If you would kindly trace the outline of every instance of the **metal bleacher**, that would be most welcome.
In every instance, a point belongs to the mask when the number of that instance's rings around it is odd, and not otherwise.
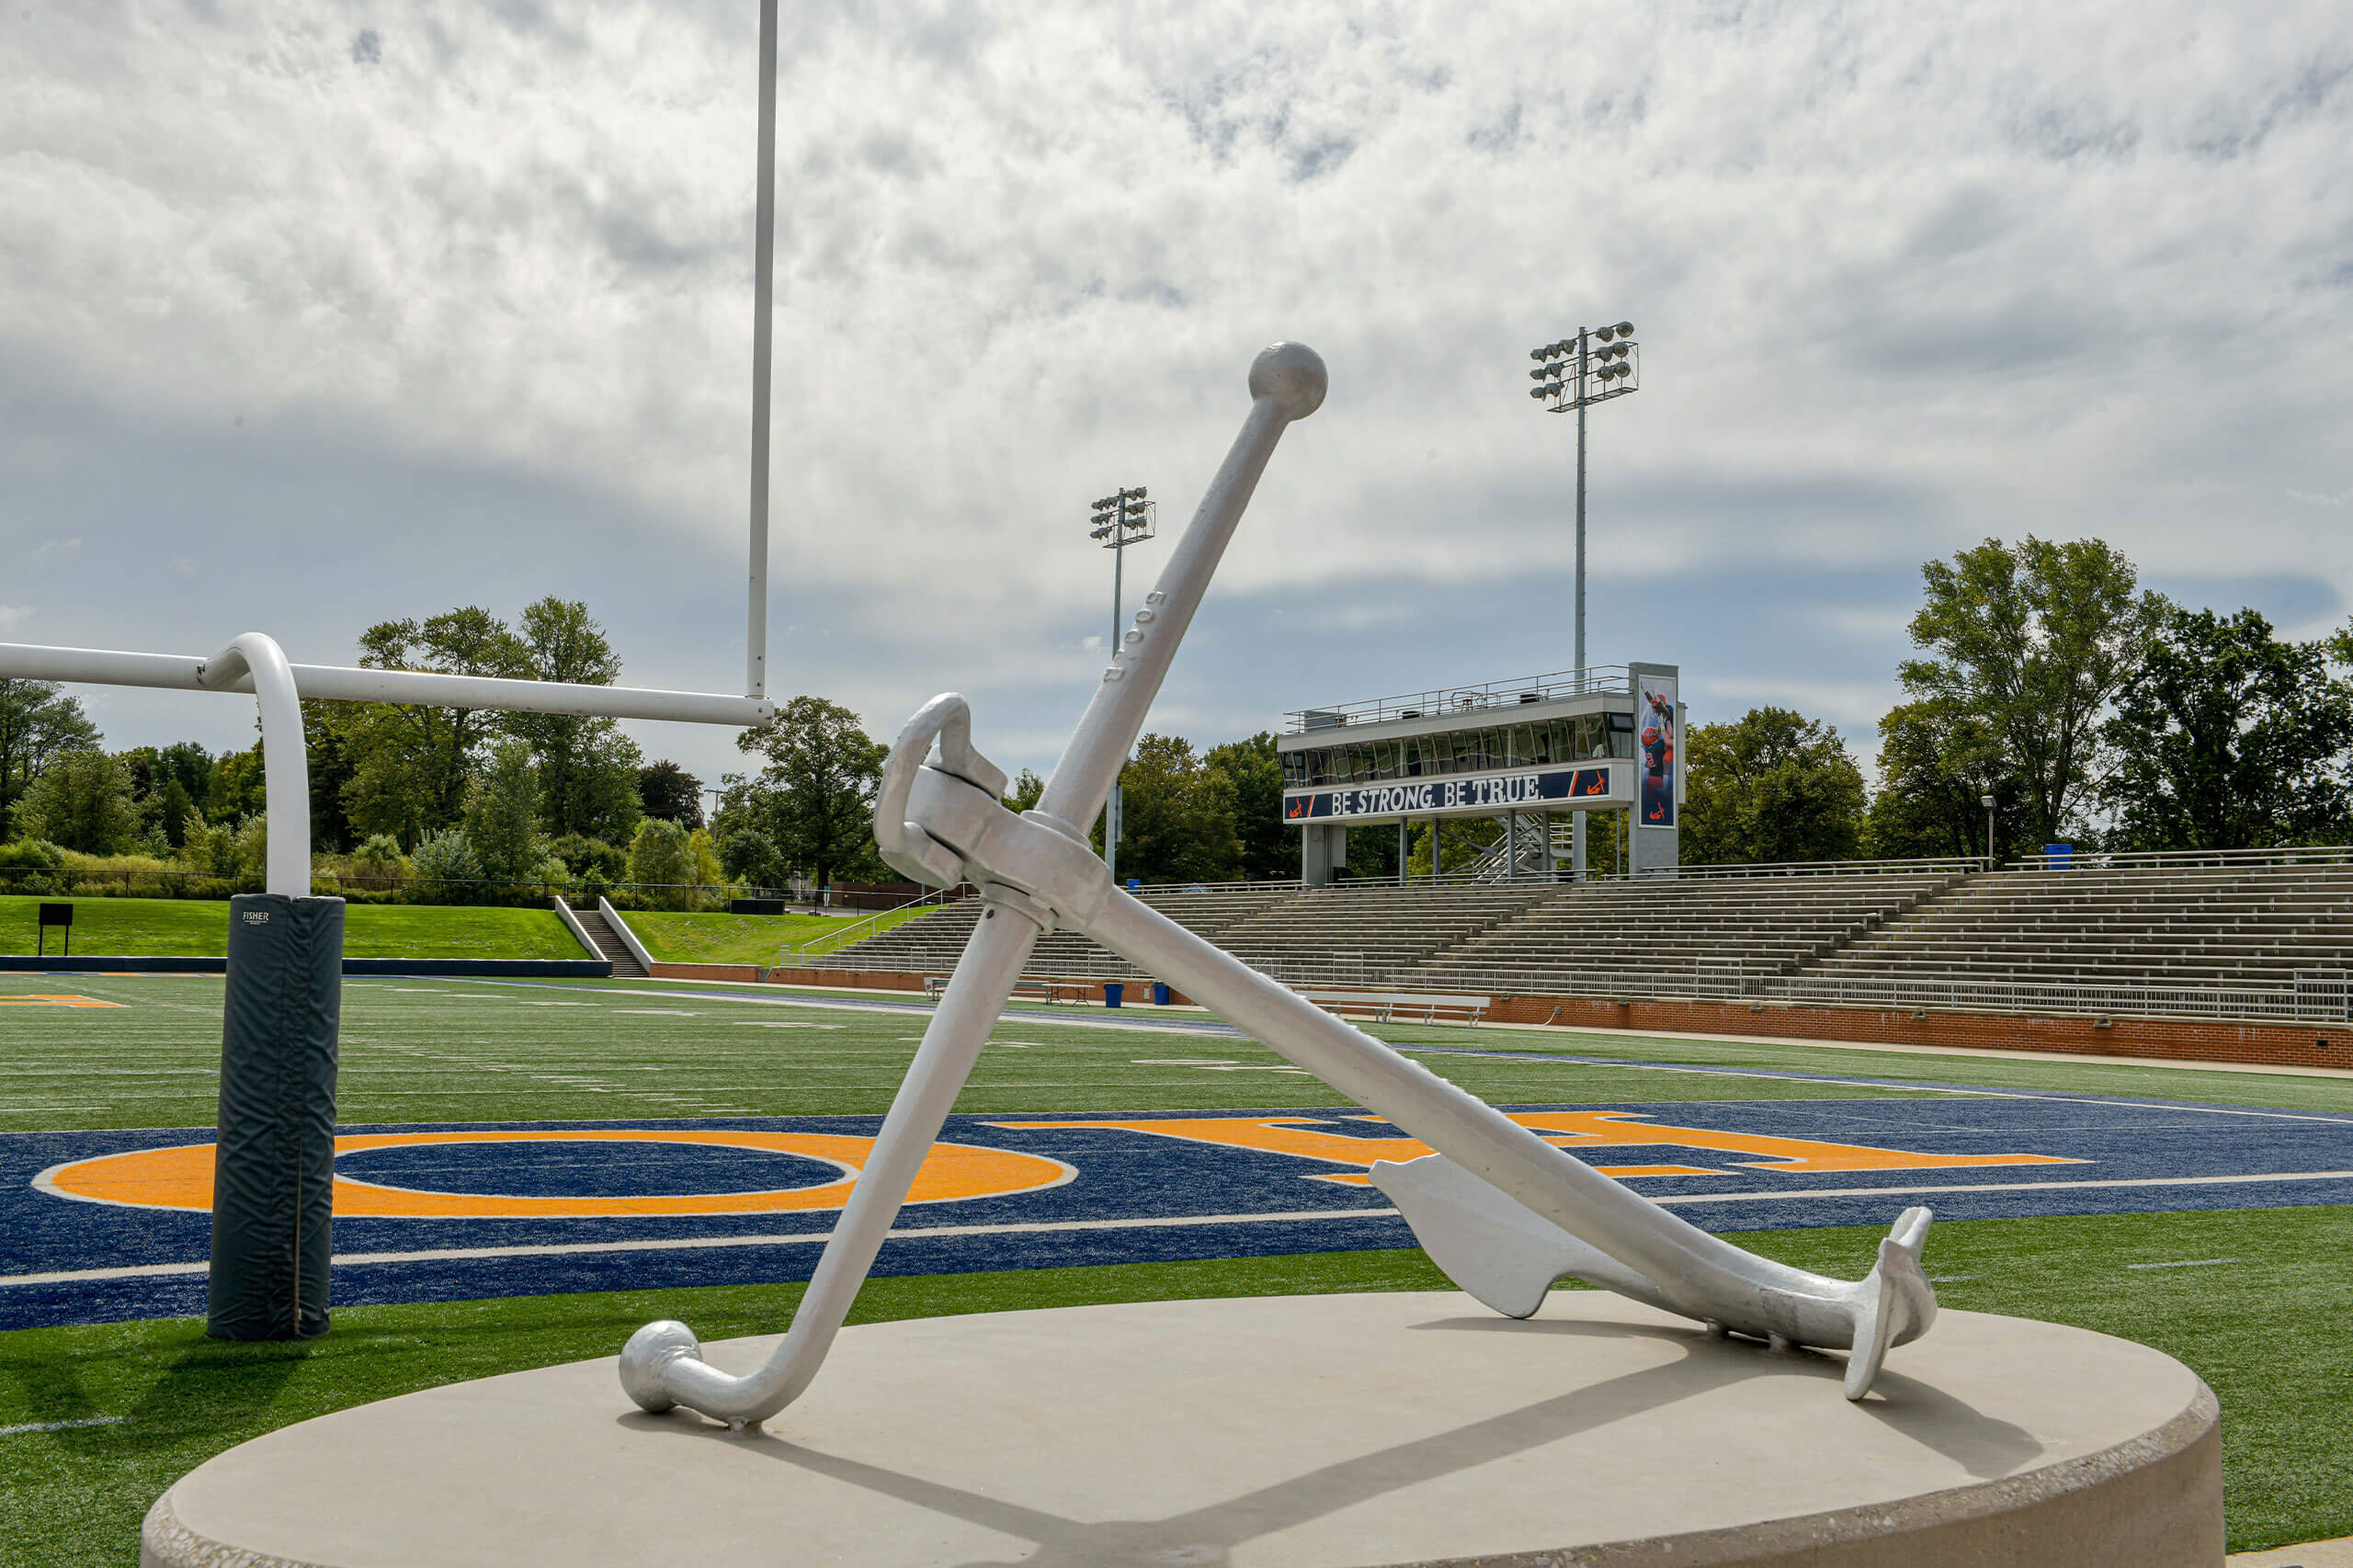
[[[1779,875],[1704,875],[1591,881],[1572,886],[1482,934],[1439,951],[1399,981],[1426,987],[1504,988],[1532,994],[1709,994],[1739,990],[1758,977],[1790,973],[1956,887],[1968,869],[1963,863],[1933,863],[1924,867],[1862,868],[1835,874],[1793,870]]]
[[[823,968],[945,974],[952,971],[981,914],[982,902],[976,898],[948,904],[937,912],[907,920],[831,954],[804,961]],[[1145,889],[1143,901],[1199,936],[1224,945],[1232,928],[1297,899],[1301,891],[1296,883],[1256,884],[1172,885]],[[1132,980],[1141,978],[1134,965],[1075,932],[1056,931],[1039,939],[1026,972],[1041,977]]]
[[[2353,956],[2353,863],[2175,865],[2157,862],[2011,870],[1976,877],[1933,909],[1866,935],[1812,967],[1812,974],[1831,981],[1992,982],[2171,989],[2204,986],[2292,986],[2301,973],[2343,970]]]
[[[1402,987],[1430,994],[1690,996],[2052,1013],[2139,1013],[2313,1021],[2347,1018],[2353,1001],[2353,848],[2083,858],[1994,871],[1967,859],[1766,867],[1686,867],[1670,875],[1587,881],[1346,882],[1313,889],[1289,883],[1150,887],[1144,900],[1270,976],[1298,987]],[[980,911],[975,899],[905,923],[817,961],[828,967],[946,974],[953,966]],[[1134,966],[1074,933],[1054,933],[1039,941],[1028,972],[1041,977],[1140,980]]]

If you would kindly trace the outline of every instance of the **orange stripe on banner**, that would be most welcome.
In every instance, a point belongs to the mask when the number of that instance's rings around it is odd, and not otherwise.
[[[1547,1136],[1550,1142],[1579,1150],[1608,1146],[1668,1146],[1764,1156],[1728,1163],[1750,1168],[1784,1172],[1893,1170],[2086,1163],[2060,1157],[2030,1153],[1965,1154],[1932,1153],[1659,1124],[1631,1111],[1512,1112],[1509,1119]],[[1010,1130],[1087,1128],[1117,1130],[1369,1168],[1374,1162],[1414,1160],[1434,1151],[1413,1138],[1359,1136],[1317,1130],[1329,1124],[1312,1118],[1269,1117],[1060,1121],[1006,1121],[988,1124]],[[1722,1171],[1682,1165],[1599,1165],[1613,1176],[1723,1175]],[[1343,1120],[1387,1125],[1385,1119],[1353,1115]],[[1322,1179],[1358,1185],[1359,1176],[1325,1176]]]
[[[121,1008],[128,1005],[75,994],[0,994],[0,1006],[40,1006],[82,1008]]]
[[[332,1209],[338,1217],[487,1218],[694,1215],[828,1210],[842,1209],[875,1142],[870,1138],[823,1134],[701,1130],[567,1130],[359,1133],[335,1139],[337,1154],[368,1149],[433,1144],[550,1142],[654,1142],[766,1150],[816,1159],[835,1165],[841,1175],[816,1186],[755,1192],[633,1197],[536,1197],[435,1192],[389,1187],[336,1176]],[[39,1184],[58,1196],[123,1206],[204,1210],[210,1209],[215,1145],[201,1143],[129,1152],[66,1165],[44,1174]],[[1075,1174],[1061,1162],[1033,1154],[938,1142],[919,1168],[908,1200],[918,1204],[1023,1193],[1060,1185]]]

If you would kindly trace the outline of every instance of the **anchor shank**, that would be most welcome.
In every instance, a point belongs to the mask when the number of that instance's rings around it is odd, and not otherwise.
[[[1095,819],[1137,736],[1182,639],[1289,419],[1277,397],[1260,395],[1166,565],[1132,620],[1036,808],[1041,812],[1081,831]]]

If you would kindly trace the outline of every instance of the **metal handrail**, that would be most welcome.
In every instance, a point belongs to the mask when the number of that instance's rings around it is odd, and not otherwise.
[[[2151,870],[2211,869],[2232,869],[2258,866],[2328,865],[2353,862],[2353,846],[2302,846],[2264,848],[2141,851],[2100,851],[2075,849],[2056,853],[2046,851],[2016,858],[2014,870]]]
[[[866,937],[862,936],[853,937],[851,934],[870,926],[876,928],[866,935],[880,934],[879,921],[905,910],[926,905],[943,905],[976,895],[979,891],[970,883],[959,883],[950,888],[928,889],[917,897],[824,933],[803,944],[786,943],[779,949],[775,962],[779,967],[792,967],[792,960],[831,955]]]
[[[1452,713],[1482,712],[1518,707],[1529,695],[1542,702],[1591,695],[1632,695],[1631,674],[1626,665],[1606,665],[1328,705],[1284,714],[1287,734],[1408,718],[1434,718]]]

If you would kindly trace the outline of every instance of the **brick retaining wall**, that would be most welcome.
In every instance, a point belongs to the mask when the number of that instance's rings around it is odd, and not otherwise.
[[[2111,1019],[1817,1005],[1695,1000],[1523,997],[1500,998],[1488,1015],[1494,1021],[1860,1042],[1999,1049],[2283,1065],[2353,1068],[2353,1028],[2122,1016]]]

